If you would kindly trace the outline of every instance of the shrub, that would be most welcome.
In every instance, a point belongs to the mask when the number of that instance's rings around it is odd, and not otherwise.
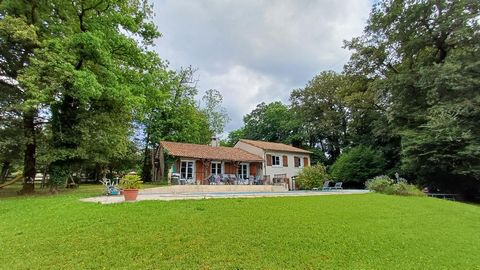
[[[140,189],[141,187],[142,182],[140,176],[136,175],[127,175],[123,176],[120,182],[120,187],[124,189]]]
[[[393,184],[393,180],[387,176],[383,175],[382,176],[378,176],[372,179],[368,180],[365,184],[366,188],[373,191],[384,193],[386,189],[392,185]]]
[[[386,194],[392,195],[415,196],[424,196],[424,193],[414,185],[407,183],[405,179],[400,178],[397,182],[387,176],[378,176],[366,182],[366,187],[370,190],[381,193]]]
[[[331,175],[334,179],[346,182],[350,182],[363,183],[367,180],[383,172],[385,166],[385,162],[382,153],[369,147],[359,146],[342,153],[340,156],[332,166],[331,171]]]
[[[319,164],[311,166],[307,167],[306,167],[302,170],[296,179],[296,184],[299,189],[311,189],[317,187],[322,187],[324,182],[328,180],[328,175],[324,166],[320,164]]]

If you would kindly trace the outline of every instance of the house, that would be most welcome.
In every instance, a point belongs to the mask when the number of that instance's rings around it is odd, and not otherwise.
[[[241,149],[258,156],[262,157],[263,161],[262,168],[261,170],[263,175],[270,180],[275,178],[275,175],[280,175],[285,174],[287,178],[291,179],[292,177],[297,176],[302,169],[310,165],[310,156],[311,152],[306,150],[294,147],[286,144],[252,140],[240,139],[234,147],[234,148]]]
[[[298,174],[302,168],[309,165],[311,152],[285,144],[260,141],[246,140],[242,139],[233,147],[225,147],[219,146],[217,141],[213,139],[211,145],[204,145],[162,141],[156,154],[155,165],[160,178],[173,175],[179,178],[179,183],[203,184],[218,183],[236,183],[251,184],[260,182],[266,184],[275,184],[274,179],[281,177],[282,184]]]
[[[179,174],[180,179],[188,183],[204,184],[208,184],[212,176],[222,175],[234,175],[237,181],[246,182],[241,180],[249,180],[250,176],[259,178],[261,175],[261,171],[263,160],[261,157],[246,151],[239,148],[225,147],[214,145],[204,145],[163,141],[160,144],[160,149],[159,153],[166,153],[166,155],[159,155],[159,165],[166,164],[168,169],[161,168],[161,177],[165,176],[166,171]],[[170,159],[170,163],[169,161],[164,159]]]

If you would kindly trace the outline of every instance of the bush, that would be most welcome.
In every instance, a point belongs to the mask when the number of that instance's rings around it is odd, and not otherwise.
[[[141,187],[142,182],[140,176],[136,175],[127,175],[123,176],[120,182],[120,187],[124,189],[140,189]]]
[[[407,183],[405,179],[400,178],[398,182],[396,182],[392,179],[387,176],[378,176],[366,182],[366,187],[370,190],[381,193],[386,194],[392,195],[415,196],[424,196],[425,194],[419,189],[414,185]]]
[[[334,179],[345,182],[350,182],[363,183],[367,180],[383,172],[385,165],[385,161],[381,153],[369,147],[359,146],[342,153],[340,156],[332,166],[331,171],[331,175]]]
[[[310,189],[315,188],[322,187],[324,182],[328,180],[328,175],[324,166],[320,164],[319,164],[304,168],[303,169],[300,173],[296,179],[296,185],[298,189]]]
[[[392,185],[394,181],[390,178],[388,176],[382,175],[383,176],[378,176],[372,179],[368,180],[365,184],[366,188],[373,191],[384,193],[386,189]]]

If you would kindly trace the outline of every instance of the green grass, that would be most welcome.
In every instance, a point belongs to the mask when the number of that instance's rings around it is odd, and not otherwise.
[[[77,198],[99,193],[93,187],[59,195],[0,199],[0,269],[99,269],[104,268],[157,269],[283,269],[287,268],[316,269],[480,269],[480,207],[476,206],[430,198],[404,197],[374,194],[362,195],[243,199],[217,199],[194,201],[174,201],[170,202],[148,201],[110,205],[104,205],[80,202]]]

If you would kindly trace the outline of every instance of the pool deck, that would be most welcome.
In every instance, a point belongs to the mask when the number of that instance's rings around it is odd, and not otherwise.
[[[276,192],[256,191],[228,192],[222,191],[214,192],[216,191],[202,192],[162,192],[157,189],[154,188],[150,189],[145,189],[140,191],[136,201],[160,200],[161,201],[184,200],[214,199],[217,198],[248,198],[271,197],[286,197],[309,196],[341,195],[358,194],[364,194],[370,192],[367,190],[349,190],[323,191],[286,191]],[[84,202],[91,202],[105,204],[120,203],[124,202],[123,196],[119,195],[117,196],[102,196],[80,199]]]

